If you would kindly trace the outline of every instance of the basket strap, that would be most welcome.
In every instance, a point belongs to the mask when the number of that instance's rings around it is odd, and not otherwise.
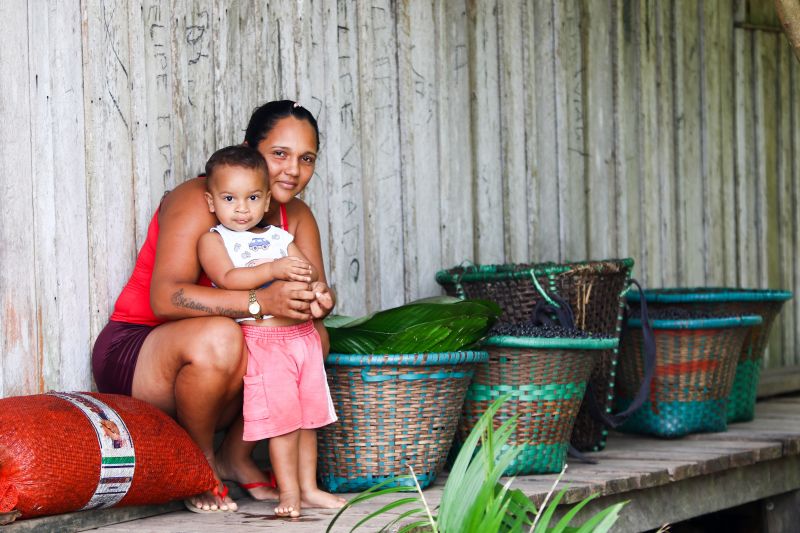
[[[641,285],[634,279],[630,279],[631,283],[637,286],[640,294],[642,331],[644,348],[644,373],[641,385],[630,405],[622,412],[615,414],[604,413],[598,404],[595,392],[591,380],[587,387],[588,406],[590,414],[596,419],[612,428],[618,427],[623,423],[644,404],[648,397],[656,366],[656,349],[654,335],[649,320],[646,301]],[[625,323],[623,323],[623,334],[625,327]]]
[[[557,303],[549,296],[546,290],[542,287],[537,278],[535,273],[535,269],[530,269],[529,273],[533,283],[537,290],[540,294],[548,303],[554,307],[559,307]],[[564,327],[567,327],[564,323]]]
[[[535,325],[553,326],[556,322],[566,329],[575,329],[575,325],[574,314],[568,302],[557,295],[553,295],[551,300],[552,304],[545,302],[545,300],[539,300],[536,304],[532,312],[531,321]],[[555,316],[555,321],[551,318],[551,314]]]

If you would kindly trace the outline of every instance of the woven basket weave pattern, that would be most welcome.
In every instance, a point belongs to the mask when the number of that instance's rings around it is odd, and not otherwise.
[[[506,394],[511,394],[511,398],[502,405],[495,418],[496,427],[515,415],[519,415],[516,428],[509,441],[509,445],[523,447],[519,457],[505,470],[505,475],[559,472],[563,465],[573,425],[581,403],[597,350],[573,350],[493,347],[489,350],[489,362],[478,366],[466,397],[457,435],[457,441],[463,442],[484,412],[495,399]]]
[[[534,307],[543,297],[530,276],[513,278],[511,273],[533,271],[538,284],[550,294],[557,294],[569,303],[574,313],[576,326],[587,331],[611,337],[619,337],[623,302],[621,296],[629,282],[633,261],[629,259],[576,263],[514,264],[486,267],[460,267],[449,270],[446,275],[438,274],[437,279],[450,295],[489,299],[499,304],[503,310],[500,322],[517,323],[529,320]],[[604,351],[595,355],[595,365],[590,378],[598,405],[610,411],[614,393],[613,373],[617,359],[617,349]],[[583,405],[576,420],[571,440],[573,446],[582,451],[604,449],[607,432],[605,426],[590,415],[588,407]]]
[[[667,304],[655,302],[647,304],[651,309],[656,310],[667,307],[708,312],[710,314],[723,314],[760,315],[763,320],[762,324],[750,327],[740,350],[737,369],[729,397],[728,412],[728,422],[748,421],[753,419],[762,359],[764,355],[772,326],[784,303],[780,300],[767,301],[739,301],[674,303]]]
[[[655,375],[651,387],[649,401],[623,425],[623,430],[672,437],[700,431],[723,431],[726,426],[726,406],[733,382],[738,356],[748,328],[739,327],[719,329],[654,329],[657,358]],[[642,332],[640,328],[630,328],[622,339],[617,391],[619,406],[627,406],[635,394],[644,373]]]
[[[350,492],[363,490],[389,478],[409,474],[408,464],[413,467],[422,487],[431,483],[443,468],[454,436],[461,407],[474,367],[474,362],[457,364],[353,366],[328,365],[327,372],[330,391],[340,421],[320,430],[318,434],[319,446],[318,476],[329,491]],[[419,354],[418,359],[424,361],[427,355]]]

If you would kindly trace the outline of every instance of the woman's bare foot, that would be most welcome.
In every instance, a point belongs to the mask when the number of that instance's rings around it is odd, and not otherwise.
[[[217,471],[222,479],[229,479],[238,483],[243,489],[247,491],[252,498],[258,501],[273,500],[279,500],[279,494],[273,483],[268,477],[265,472],[258,468],[257,464],[251,459],[244,461],[226,461],[223,456],[219,455],[216,458]]]
[[[233,512],[239,509],[237,505],[228,495],[227,487],[221,488],[225,485],[220,485],[214,490],[205,492],[205,493],[189,498],[184,503],[188,510],[200,513]]]
[[[347,502],[347,500],[343,498],[316,488],[308,491],[303,491],[301,500],[304,507],[334,509],[343,507]]]
[[[301,505],[301,499],[299,494],[295,492],[281,492],[278,506],[275,507],[275,514],[280,517],[288,517],[295,518],[300,516]]]

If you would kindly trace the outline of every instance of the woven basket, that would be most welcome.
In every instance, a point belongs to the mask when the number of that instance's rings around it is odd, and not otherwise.
[[[649,434],[664,437],[679,437],[690,433],[726,431],[727,425],[727,406],[740,350],[750,327],[761,323],[761,317],[753,314],[739,317],[678,320],[651,320],[656,345],[656,367],[649,398],[621,427],[622,431]],[[643,374],[643,348],[641,320],[631,319],[620,344],[620,360],[617,387],[617,404],[624,408],[635,394]]]
[[[421,487],[427,487],[442,470],[452,443],[464,398],[476,364],[487,361],[488,353],[478,351],[418,354],[368,355],[329,354],[326,359],[328,382],[339,421],[318,431],[318,475],[323,486],[332,492],[359,492],[394,477],[408,475],[411,465]],[[413,486],[413,480],[399,480],[387,486]]]
[[[601,336],[616,337],[620,330],[623,302],[622,295],[629,285],[630,276],[634,263],[632,258],[557,264],[553,263],[461,266],[436,273],[436,279],[451,296],[487,299],[497,302],[503,310],[500,323],[516,323],[528,321],[536,304],[550,295],[558,295],[569,303],[575,315],[575,327]],[[617,348],[597,352],[591,380],[597,404],[607,412],[611,412],[614,393],[613,371],[617,362]],[[585,401],[577,417],[571,439],[572,445],[579,450],[600,450],[605,447],[607,431],[603,423],[593,418]]]
[[[512,395],[499,409],[494,421],[496,428],[511,417],[518,415],[517,425],[507,445],[521,448],[520,453],[505,471],[503,475],[534,474],[560,472],[565,460],[573,428],[596,357],[602,351],[617,348],[618,339],[529,338],[497,336],[488,338],[482,345],[489,353],[489,361],[478,366],[467,394],[457,432],[456,442],[463,442],[486,410],[497,398],[507,394]]]
[[[685,288],[653,289],[645,291],[645,298],[650,309],[655,310],[666,307],[675,307],[722,314],[759,315],[763,319],[762,323],[751,328],[744,342],[740,353],[735,376],[728,404],[728,422],[750,421],[754,418],[755,405],[762,362],[772,326],[784,303],[792,297],[792,293],[788,291],[755,289],[721,288]],[[639,294],[630,293],[627,298],[632,305],[637,305],[640,299]]]

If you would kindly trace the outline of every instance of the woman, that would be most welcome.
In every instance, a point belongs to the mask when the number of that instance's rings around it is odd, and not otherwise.
[[[267,479],[250,457],[254,443],[242,442],[241,393],[247,359],[240,327],[231,318],[250,316],[251,312],[306,320],[323,317],[331,310],[320,307],[307,283],[279,281],[257,291],[255,312],[246,292],[212,288],[200,271],[197,253],[197,240],[217,223],[205,200],[206,180],[201,176],[183,183],[165,196],[152,220],[133,273],[117,301],[108,325],[99,335],[93,351],[93,371],[99,392],[127,394],[151,403],[174,417],[204,452],[218,480],[231,479],[247,487],[256,499],[277,498],[277,492],[267,487]],[[304,108],[289,101],[267,103],[254,112],[247,129],[245,142],[261,151],[268,163],[274,206],[265,216],[264,224],[282,225],[283,212],[297,245],[325,281],[318,226],[307,204],[294,197],[304,189],[314,172],[316,149],[310,154],[307,146],[310,135],[318,148],[318,129],[314,117]],[[221,483],[212,491],[189,500],[188,504],[202,511],[233,511],[238,509]],[[227,434],[216,454],[213,445],[215,430],[227,428]],[[284,118],[290,116],[302,122],[305,128],[286,130]],[[328,336],[319,328],[326,349]]]

